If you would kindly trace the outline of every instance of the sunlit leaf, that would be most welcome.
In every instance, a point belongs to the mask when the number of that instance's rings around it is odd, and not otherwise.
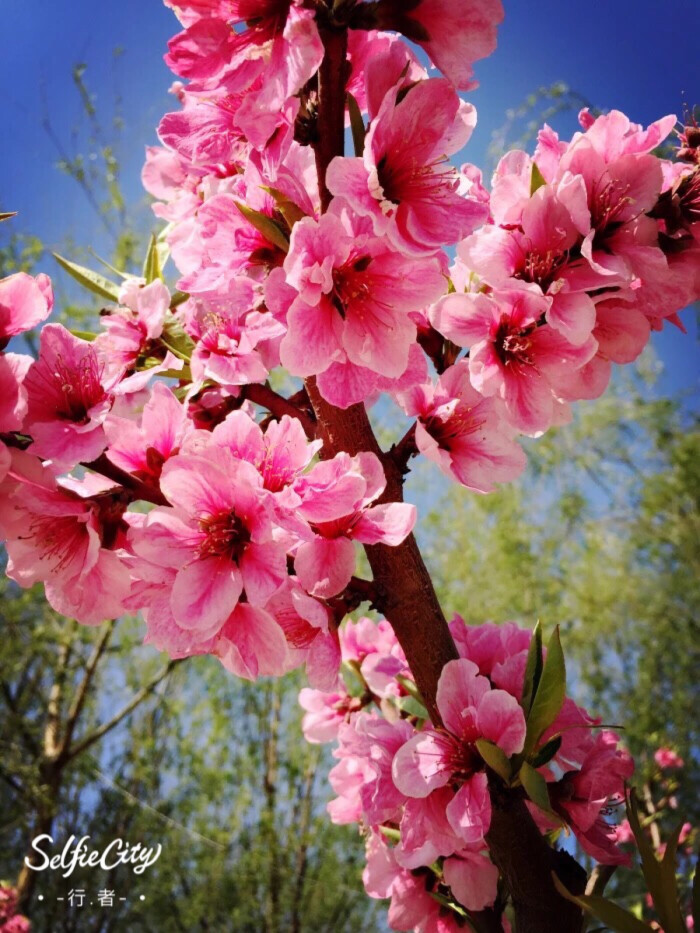
[[[82,286],[93,293],[112,302],[118,302],[119,286],[98,273],[69,261],[57,253],[53,253],[54,258],[64,270]]]
[[[564,702],[566,686],[566,676],[565,663],[559,636],[559,629],[557,625],[548,643],[546,658],[543,665],[542,672],[527,719],[527,732],[524,751],[527,756],[535,749],[542,734],[555,720]]]
[[[261,212],[254,210],[239,202],[235,202],[238,209],[243,216],[270,242],[286,253],[289,249],[289,241],[284,233],[272,218]]]
[[[504,781],[509,782],[512,775],[512,769],[508,758],[500,747],[493,743],[483,738],[476,740],[476,746],[479,753],[489,767],[499,775]]]

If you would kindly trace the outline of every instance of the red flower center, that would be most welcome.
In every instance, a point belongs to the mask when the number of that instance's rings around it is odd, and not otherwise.
[[[200,546],[200,554],[201,558],[214,557],[227,557],[236,562],[239,561],[251,539],[249,530],[241,517],[233,510],[226,512],[222,512],[215,515],[202,517],[199,522],[200,529],[205,533],[205,537]]]

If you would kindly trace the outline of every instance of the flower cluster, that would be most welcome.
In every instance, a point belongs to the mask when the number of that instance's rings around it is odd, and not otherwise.
[[[24,916],[17,913],[17,890],[3,882],[0,882],[0,933],[28,933],[31,929],[30,921]]]
[[[359,823],[366,838],[367,864],[363,877],[369,896],[391,899],[388,922],[393,930],[459,930],[464,916],[492,906],[497,901],[498,870],[490,860],[488,842],[492,806],[487,786],[499,759],[510,766],[509,784],[524,787],[529,808],[542,832],[557,832],[568,826],[584,851],[603,864],[628,864],[629,858],[618,846],[620,828],[610,818],[624,800],[624,783],[634,771],[630,755],[619,747],[617,734],[602,728],[567,696],[533,743],[527,734],[531,724],[525,699],[528,659],[534,648],[532,633],[513,624],[469,626],[458,616],[449,624],[461,657],[445,665],[438,684],[437,703],[442,725],[432,726],[422,705],[402,652],[387,622],[348,621],[339,634],[344,669],[340,687],[330,694],[307,688],[300,693],[304,733],[309,742],[338,742],[333,754],[338,760],[329,777],[336,795],[327,808],[335,823]],[[518,770],[529,767],[534,779]]]
[[[285,415],[261,428],[245,403],[205,419],[206,400],[188,405],[187,394],[157,382],[148,390],[146,381],[165,367],[178,374],[183,364],[157,340],[174,325],[169,292],[159,281],[148,285],[129,281],[102,334],[92,343],[75,336],[59,324],[42,328],[38,360],[6,353],[0,360],[22,377],[5,396],[8,406],[0,526],[9,553],[7,574],[24,587],[42,581],[52,607],[89,625],[129,610],[141,610],[147,623],[147,640],[176,657],[212,652],[235,674],[253,679],[259,674],[280,674],[305,662],[312,683],[333,684],[339,661],[335,598],[351,587],[355,564],[355,542],[399,544],[414,526],[415,507],[401,503],[377,504],[386,483],[383,467],[375,453],[339,454],[330,460],[313,462],[321,442],[308,440],[298,419]],[[27,308],[12,304],[17,331],[49,311],[38,282],[28,277],[22,283]],[[154,353],[153,366],[135,372],[135,360]],[[66,473],[81,464],[92,467],[82,478]],[[135,501],[156,507],[129,511]]]
[[[52,322],[41,327],[38,360],[12,352],[0,355],[0,532],[8,544],[8,574],[23,587],[42,581],[52,607],[89,625],[128,610],[144,613],[148,640],[175,657],[210,652],[241,677],[280,673],[305,662],[314,683],[332,685],[339,657],[336,624],[361,601],[354,575],[356,544],[398,546],[413,529],[415,508],[385,499],[388,472],[421,452],[454,480],[483,494],[516,477],[526,465],[516,434],[538,434],[567,417],[567,402],[601,393],[612,363],[634,360],[653,329],[700,293],[698,195],[700,176],[688,132],[677,164],[651,153],[671,131],[675,118],[665,118],[644,130],[616,111],[596,119],[582,113],[583,131],[566,144],[545,127],[533,157],[510,152],[498,166],[490,195],[476,167],[452,161],[475,127],[476,111],[456,91],[471,86],[471,63],[492,51],[502,11],[499,0],[471,0],[457,19],[445,1],[324,4],[287,0],[189,0],[173,5],[185,29],[171,41],[166,61],[181,80],[172,88],[180,106],[160,121],[160,146],[149,148],[142,178],[167,229],[149,251],[143,279],[125,275],[120,286],[99,277],[98,292],[111,299],[93,340]],[[309,386],[339,410],[388,394],[411,420],[399,452],[322,450],[323,431],[310,402]],[[354,104],[357,156],[332,158],[318,183],[319,72],[329,32],[347,32],[347,90]],[[53,305],[50,281],[20,273],[0,282],[0,343],[44,322]],[[421,44],[446,77],[430,77],[396,30]],[[296,383],[290,398],[273,391],[268,378],[282,368]],[[160,264],[168,253],[179,271],[176,293],[163,283]]]

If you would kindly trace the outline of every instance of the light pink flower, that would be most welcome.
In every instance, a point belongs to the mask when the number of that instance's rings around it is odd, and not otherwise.
[[[153,387],[150,398],[144,407],[139,423],[127,418],[110,415],[105,423],[105,430],[109,446],[106,453],[110,461],[122,469],[146,481],[158,481],[164,464],[170,457],[178,453],[183,441],[193,429],[192,423],[188,421],[185,406],[179,402],[171,390],[159,381]]]
[[[47,600],[55,610],[84,624],[95,625],[121,614],[130,586],[129,573],[119,553],[125,544],[124,504],[117,493],[107,491],[93,496],[76,481],[72,485],[78,492],[59,487],[49,470],[37,463],[33,477],[17,475],[18,484],[0,497],[0,534],[5,538],[9,558],[6,573],[22,587],[28,587],[40,581],[44,583]]]
[[[0,483],[5,477],[10,468],[11,458],[11,452],[1,438],[3,434],[9,434],[22,430],[27,410],[27,402],[26,393],[23,387],[23,381],[33,361],[31,357],[22,354],[8,353],[0,353]]]
[[[427,729],[410,739],[395,756],[393,767],[394,782],[407,797],[426,799],[436,790],[446,787],[449,801],[445,812],[450,829],[466,844],[477,844],[488,830],[491,810],[482,761],[474,743],[480,737],[496,743],[509,757],[522,749],[525,736],[525,721],[523,712],[515,699],[504,691],[492,689],[488,680],[479,674],[477,666],[467,659],[448,662],[442,672],[438,683],[437,705],[444,724],[444,730]],[[460,785],[454,793],[447,784]]]
[[[470,0],[464,3],[456,4],[450,0],[423,0],[403,14],[401,0],[395,0],[394,4],[388,5],[391,11],[395,6],[401,18],[392,22],[390,11],[385,28],[396,28],[403,31],[423,48],[432,61],[457,88],[468,91],[478,85],[473,79],[473,63],[492,54],[496,47],[497,26],[503,21],[504,13],[501,0]]]
[[[132,529],[131,545],[136,554],[156,565],[177,570],[170,594],[172,616],[180,627],[197,631],[202,638],[217,634],[236,608],[244,591],[248,605],[262,608],[286,575],[285,551],[273,539],[272,510],[268,492],[263,489],[261,476],[250,463],[234,459],[226,451],[211,447],[206,457],[181,454],[170,459],[162,470],[160,488],[174,506],[157,508],[149,513],[143,526]],[[252,618],[247,609],[238,615],[248,626]],[[231,658],[230,664],[240,664],[239,660]]]
[[[513,425],[525,433],[536,435],[546,430],[555,418],[555,401],[565,388],[572,373],[590,360],[598,349],[595,339],[590,337],[578,347],[568,343],[559,332],[543,322],[552,300],[542,295],[540,287],[523,284],[522,288],[497,290],[492,294],[452,294],[441,300],[431,312],[431,318],[438,331],[461,346],[470,346],[469,368],[472,384],[484,396],[498,395],[505,403],[507,414]]]
[[[39,357],[28,371],[24,381],[28,401],[27,430],[33,438],[32,453],[70,467],[81,461],[91,461],[101,454],[107,444],[103,424],[114,402],[114,393],[123,371],[106,372],[105,363],[91,343],[74,336],[61,325],[48,324],[41,331]]]
[[[287,333],[280,345],[280,359],[293,375],[304,376],[321,373],[333,363],[344,361],[390,378],[400,377],[408,367],[410,346],[415,341],[416,328],[408,313],[422,308],[438,298],[444,288],[445,281],[440,262],[432,258],[410,261],[367,232],[366,226],[330,212],[317,221],[306,217],[295,225],[284,267],[287,283],[298,293],[287,313]]]
[[[401,720],[391,723],[379,716],[362,713],[349,722],[341,724],[338,734],[338,746],[333,755],[340,761],[330,772],[329,781],[339,798],[328,803],[328,811],[334,823],[354,822],[363,817],[370,826],[399,819],[405,798],[396,787],[392,779],[392,761],[396,752],[412,735],[413,729],[407,721]]]
[[[120,294],[120,305],[101,318],[101,323],[107,333],[98,336],[95,346],[109,359],[111,366],[117,365],[126,370],[134,368],[140,358],[157,354],[162,358],[165,353],[165,347],[157,347],[156,342],[162,333],[166,315],[170,306],[170,292],[159,279],[145,286],[136,279],[123,285]]]
[[[48,276],[42,273],[34,278],[22,271],[0,280],[0,351],[10,338],[35,327],[47,318],[53,307],[53,292],[51,282]]]
[[[329,609],[319,601],[307,595],[299,584],[289,577],[266,604],[265,609],[274,619],[283,632],[288,645],[289,668],[294,669],[305,663],[307,679],[311,687],[321,691],[334,689],[338,683],[338,673],[341,662],[341,653],[337,630],[332,623]]]
[[[352,458],[344,451],[331,460],[318,465],[295,487],[302,500],[297,513],[311,525],[312,538],[300,545],[295,555],[295,571],[305,589],[312,595],[328,598],[341,592],[350,581],[355,565],[354,540],[368,545],[380,543],[395,546],[401,543],[412,530],[416,517],[415,505],[400,503],[371,505],[383,492],[386,482],[382,465],[373,453],[361,453]]]
[[[659,768],[664,769],[679,769],[684,767],[684,761],[673,749],[666,747],[661,747],[654,752],[654,760]]]
[[[421,255],[462,239],[489,216],[485,206],[458,194],[459,177],[457,170],[446,160],[466,143],[476,123],[476,113],[472,106],[460,100],[448,81],[438,78],[420,82],[403,95],[397,104],[395,88],[387,94],[366,138],[363,158],[335,158],[327,172],[327,184],[332,193],[345,199],[356,214],[371,218],[377,235],[385,235],[394,247],[410,255]]]
[[[471,489],[484,493],[493,491],[497,484],[511,481],[521,473],[527,463],[525,453],[513,439],[514,429],[506,422],[501,400],[483,397],[471,386],[468,361],[463,360],[449,368],[439,377],[436,387],[430,384],[418,386],[399,396],[402,406],[408,415],[417,416],[415,439],[418,450],[438,465],[442,472]]]

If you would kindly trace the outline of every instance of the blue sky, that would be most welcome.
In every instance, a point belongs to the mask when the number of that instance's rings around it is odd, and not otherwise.
[[[72,181],[55,170],[57,153],[41,123],[47,113],[57,134],[69,143],[73,129],[80,123],[80,106],[71,78],[71,67],[81,60],[88,65],[87,78],[101,112],[110,112],[116,88],[122,97],[126,125],[120,152],[125,192],[130,202],[143,198],[139,178],[144,145],[155,141],[154,128],[161,114],[174,105],[166,90],[172,77],[161,60],[168,39],[178,28],[175,18],[158,0],[6,0],[3,4],[4,43],[0,66],[5,137],[0,148],[0,210],[20,210],[14,229],[36,234],[54,245],[68,234],[78,243],[109,251],[97,221]],[[503,123],[505,112],[538,87],[562,81],[599,107],[623,109],[637,122],[648,122],[668,112],[682,114],[684,105],[700,101],[697,61],[697,40],[700,12],[697,0],[544,0],[533,3],[505,0],[506,14],[496,54],[476,67],[481,86],[469,96],[479,110],[480,124],[464,156],[479,165],[483,161],[492,131]],[[668,370],[662,388],[693,387],[698,369],[697,329],[691,312],[684,313],[691,334],[687,338],[669,327],[653,341]],[[555,121],[559,130],[568,133],[577,128],[571,113]],[[113,51],[115,47],[123,47],[115,86]],[[7,237],[10,225],[4,224],[0,238]]]

